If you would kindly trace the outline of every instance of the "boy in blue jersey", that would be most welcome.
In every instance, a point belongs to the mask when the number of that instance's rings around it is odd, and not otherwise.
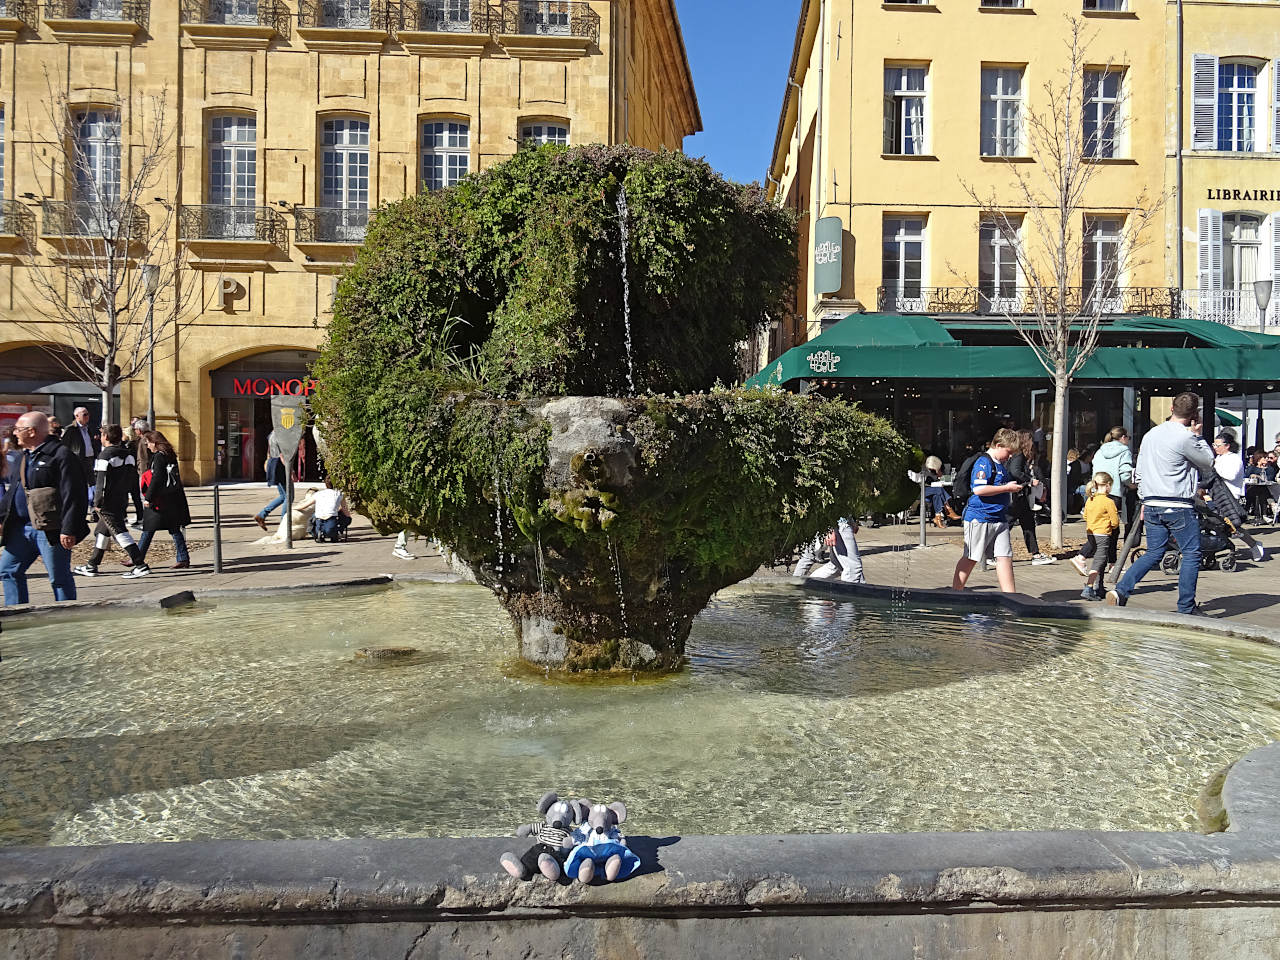
[[[1009,480],[1005,465],[1012,453],[1019,448],[1019,437],[1015,430],[1001,428],[996,433],[988,450],[974,461],[969,479],[971,493],[964,511],[964,553],[955,566],[952,589],[963,590],[976,563],[994,557],[1001,592],[1015,592],[1010,535],[1009,509],[1012,494],[1022,492],[1022,484]]]

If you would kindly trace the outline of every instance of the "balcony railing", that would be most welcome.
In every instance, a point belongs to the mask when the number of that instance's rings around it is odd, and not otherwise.
[[[1017,288],[986,292],[970,287],[907,287],[901,290],[881,286],[876,293],[880,312],[994,315],[1031,315],[1036,313],[1035,296],[1029,288]],[[1066,307],[1069,312],[1089,312],[1097,301],[1104,314],[1127,314],[1169,317],[1174,316],[1178,298],[1176,289],[1161,287],[1114,287],[1102,293],[1095,288],[1076,288],[1067,289]],[[1049,297],[1049,309],[1056,309],[1056,295]]]
[[[298,15],[299,28],[372,29],[389,33],[398,25],[399,15],[394,5],[383,0],[301,0]]]
[[[502,20],[500,8],[479,0],[405,0],[400,6],[399,30],[444,33],[495,33],[501,30]]]
[[[297,243],[337,243],[358,244],[364,241],[370,213],[369,209],[343,208],[294,208],[297,218],[296,237]]]
[[[589,38],[594,44],[599,42],[601,18],[591,7],[589,3],[578,0],[502,0],[498,5],[501,15],[500,33]]]
[[[112,244],[145,243],[149,235],[149,218],[141,208],[123,203],[104,203],[89,201],[61,201],[45,200],[42,204],[42,223],[41,234],[46,237],[80,238]]]
[[[30,209],[22,203],[11,200],[1,200],[0,205],[0,236],[23,238],[30,245],[34,243],[35,233],[35,219]]]
[[[28,27],[34,29],[38,23],[37,0],[0,0],[0,18],[13,19],[19,20]]]
[[[1264,317],[1259,309],[1253,289],[1212,290],[1188,289],[1181,291],[1181,315],[1188,317],[1220,323],[1230,326],[1280,332],[1280,304],[1273,300],[1269,305]]]
[[[179,216],[180,239],[187,240],[255,241],[269,243],[281,248],[287,247],[287,225],[283,216],[273,208],[223,205],[182,206]]]
[[[135,23],[145,29],[149,27],[149,0],[45,0],[45,19],[104,21]]]
[[[289,11],[280,0],[182,0],[181,22],[188,24],[270,27],[286,39],[290,34],[291,16]]]

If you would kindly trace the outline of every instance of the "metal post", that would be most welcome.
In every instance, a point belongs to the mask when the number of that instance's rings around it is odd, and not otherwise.
[[[213,532],[214,574],[222,574],[222,544],[220,522],[220,486],[215,482],[213,492]]]
[[[156,430],[155,413],[154,368],[154,325],[153,321],[154,315],[155,293],[151,292],[149,296],[147,316],[148,334],[148,398],[147,421],[149,430]]]
[[[291,464],[286,469],[286,491],[285,514],[285,543],[286,549],[292,549],[293,544],[292,523],[293,496],[294,492]]]
[[[919,547],[926,547],[927,531],[927,527],[925,515],[926,505],[926,470],[922,464],[920,474],[920,493],[919,516]]]

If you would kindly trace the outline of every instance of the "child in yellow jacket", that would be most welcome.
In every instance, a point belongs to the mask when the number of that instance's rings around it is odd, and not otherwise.
[[[1071,562],[1082,576],[1086,576],[1086,584],[1081,594],[1082,599],[1099,601],[1105,598],[1098,590],[1108,563],[1114,562],[1119,523],[1118,507],[1110,495],[1113,482],[1112,476],[1104,472],[1097,472],[1086,490],[1088,497],[1084,510],[1087,532],[1087,544]],[[1092,562],[1086,570],[1085,561],[1091,558]]]

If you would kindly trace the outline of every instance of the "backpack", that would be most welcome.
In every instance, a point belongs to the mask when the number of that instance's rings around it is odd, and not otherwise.
[[[971,485],[972,470],[978,458],[985,455],[985,450],[971,455],[965,460],[957,471],[953,483],[953,497],[966,504],[972,493]]]

